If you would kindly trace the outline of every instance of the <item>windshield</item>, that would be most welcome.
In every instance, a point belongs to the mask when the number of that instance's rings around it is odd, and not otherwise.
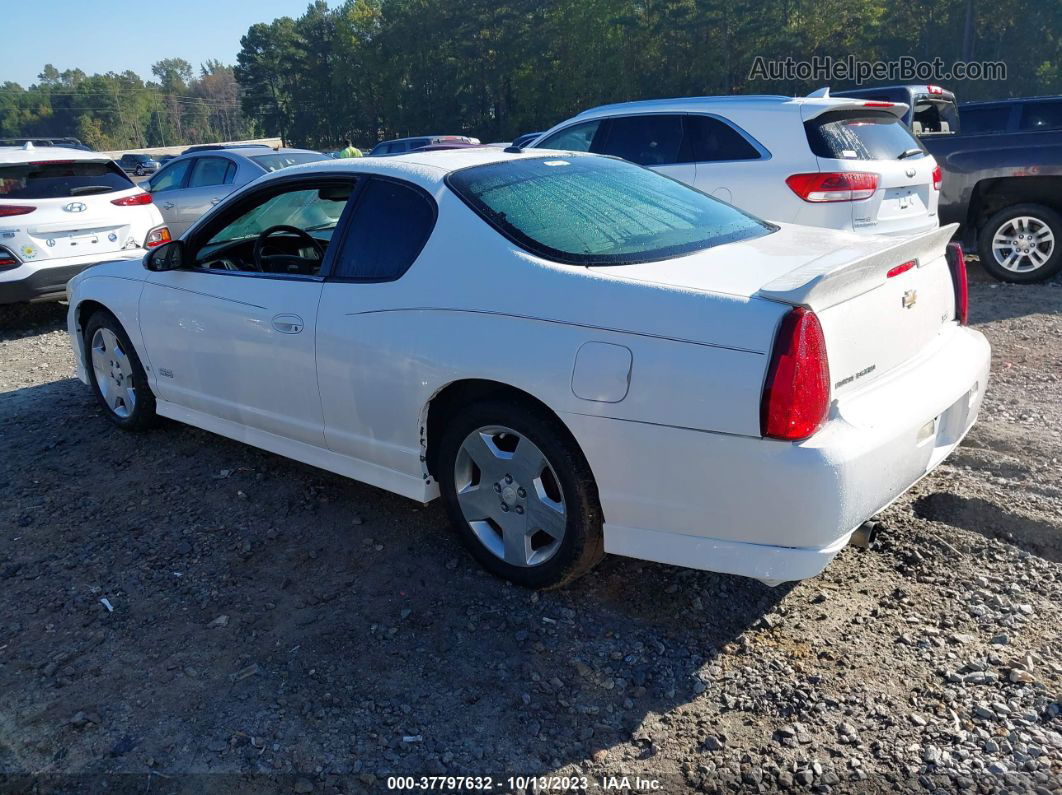
[[[325,154],[315,153],[277,153],[250,157],[252,160],[268,172],[274,172],[295,165],[319,161],[327,158]]]
[[[127,190],[135,186],[119,167],[110,162],[74,161],[50,161],[0,165],[0,199],[36,199],[59,198]]]
[[[613,265],[665,259],[728,242],[760,236],[774,231],[775,227],[674,180],[622,160],[594,156],[567,156],[513,160],[463,169],[450,174],[446,183],[470,206],[500,232],[530,252],[561,262],[586,265]]]
[[[859,111],[837,111],[824,114],[806,123],[805,127],[810,147],[817,156],[830,159],[853,160],[892,160],[925,157],[925,152],[921,145],[902,122],[890,113]]]

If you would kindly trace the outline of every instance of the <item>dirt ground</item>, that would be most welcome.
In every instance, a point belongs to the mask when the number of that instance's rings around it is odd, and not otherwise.
[[[993,342],[993,372],[980,421],[960,450],[881,517],[887,531],[874,550],[847,549],[816,579],[772,588],[739,578],[610,557],[594,572],[562,591],[535,595],[482,573],[448,531],[443,512],[172,422],[139,436],[114,429],[75,377],[59,304],[0,310],[0,791],[301,792],[388,791],[390,776],[458,776],[493,776],[494,791],[562,791],[557,781],[509,782],[509,776],[568,776],[599,793],[611,782],[663,791],[1062,791],[1062,285],[1004,286],[979,277],[971,287],[972,321]],[[462,782],[442,780],[434,788],[453,792]]]

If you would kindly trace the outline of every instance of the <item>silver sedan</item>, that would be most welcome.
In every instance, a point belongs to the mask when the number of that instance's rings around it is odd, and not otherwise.
[[[266,146],[243,146],[194,151],[172,160],[141,186],[151,193],[173,237],[178,237],[197,219],[235,189],[263,175],[291,166],[325,159],[326,155],[314,151],[288,148],[276,149]]]

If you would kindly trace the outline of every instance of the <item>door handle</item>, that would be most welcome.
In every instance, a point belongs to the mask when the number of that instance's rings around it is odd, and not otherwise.
[[[281,333],[290,334],[295,334],[300,333],[303,329],[305,324],[301,317],[293,314],[281,314],[272,317],[272,325],[275,330]]]
[[[169,201],[162,205],[163,208],[169,210],[174,208],[175,204],[171,201]]]

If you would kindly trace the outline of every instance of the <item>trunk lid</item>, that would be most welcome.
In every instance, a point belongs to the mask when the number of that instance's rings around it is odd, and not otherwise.
[[[618,267],[616,275],[678,288],[725,293],[749,299],[763,299],[811,309],[818,315],[825,337],[835,397],[871,382],[924,350],[955,317],[954,288],[945,249],[957,226],[952,225],[902,240],[804,227],[782,226],[778,232],[760,238],[722,246],[675,260]]]

